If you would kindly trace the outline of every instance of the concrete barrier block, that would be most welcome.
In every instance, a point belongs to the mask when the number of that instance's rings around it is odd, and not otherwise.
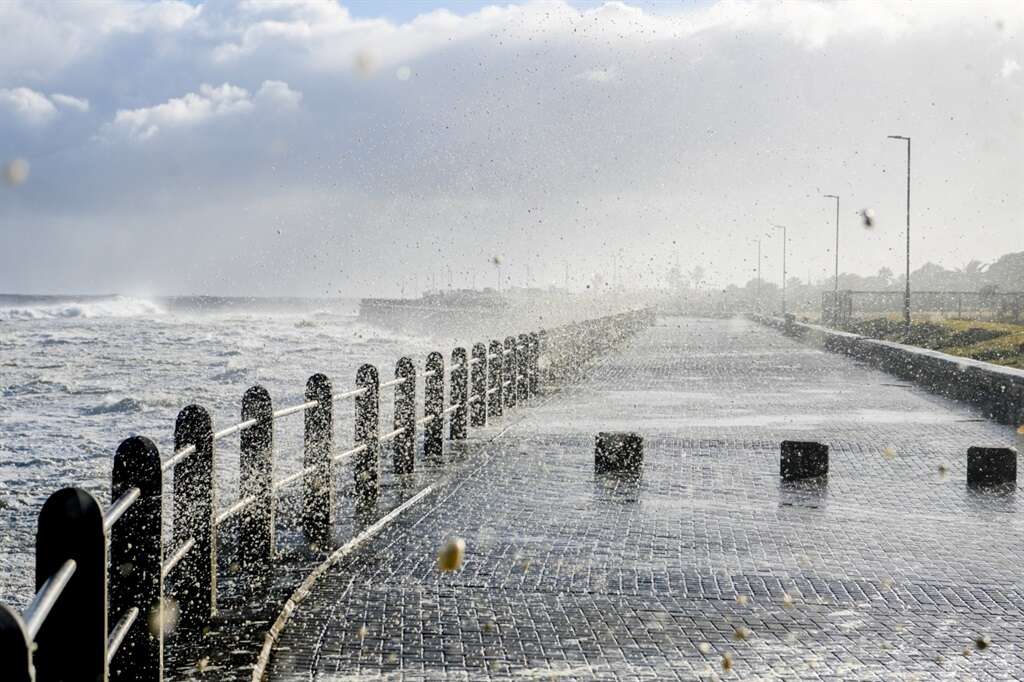
[[[991,487],[1016,484],[1017,472],[1017,452],[1012,448],[982,447],[969,447],[967,455],[967,485],[974,487]]]
[[[643,461],[643,440],[641,436],[635,433],[625,432],[601,432],[596,436],[595,459],[595,472],[600,473],[619,471],[631,471],[638,472],[642,469]]]
[[[780,476],[785,481],[793,481],[822,476],[827,476],[829,469],[829,449],[827,445],[815,442],[793,441],[783,441],[781,445],[780,468]]]

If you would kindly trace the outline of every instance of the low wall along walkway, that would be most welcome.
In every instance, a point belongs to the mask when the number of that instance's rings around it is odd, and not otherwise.
[[[861,360],[901,378],[913,381],[941,395],[971,404],[983,410],[986,417],[1004,424],[1024,427],[1024,370],[998,365],[921,348],[830,329],[822,326],[795,321],[792,317],[782,318],[753,315],[752,319],[781,331],[787,335],[833,352],[842,353]]]

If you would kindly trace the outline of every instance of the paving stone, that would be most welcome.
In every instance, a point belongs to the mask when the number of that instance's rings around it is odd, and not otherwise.
[[[410,679],[753,679],[883,680],[902,679],[1013,679],[1020,675],[1024,621],[1020,564],[1024,554],[1018,495],[987,495],[966,487],[965,452],[970,445],[1012,445],[1015,431],[983,420],[972,410],[921,391],[843,356],[821,353],[741,320],[665,320],[599,363],[586,379],[524,409],[527,417],[488,445],[457,475],[320,581],[290,622],[273,653],[270,680],[331,680],[362,676]],[[635,431],[645,438],[644,472],[639,480],[593,473],[593,438],[598,431]],[[779,480],[779,444],[783,439],[820,441],[831,446],[827,486],[786,485]],[[464,537],[467,551],[461,571],[439,574],[435,557],[446,537]],[[992,645],[979,651],[973,642],[986,634]],[[724,671],[722,655],[731,655],[732,670]]]

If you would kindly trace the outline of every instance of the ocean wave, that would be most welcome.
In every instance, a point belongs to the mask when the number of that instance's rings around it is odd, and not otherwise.
[[[122,296],[76,301],[75,300],[31,305],[0,307],[0,321],[18,321],[63,318],[149,317],[163,314],[164,310],[154,302],[145,299]]]
[[[423,337],[394,330],[378,327],[360,322],[356,322],[343,328],[341,336],[355,344],[362,346],[376,344],[388,345],[401,344],[417,345],[424,341]]]
[[[242,367],[230,367],[221,372],[211,376],[211,380],[224,383],[228,383],[244,379],[249,374],[249,369]]]
[[[117,400],[113,399],[109,399],[98,405],[88,408],[82,409],[82,414],[88,416],[122,413],[132,413],[142,411],[143,405],[141,402],[132,398],[124,398]]]
[[[10,385],[3,388],[1,393],[5,397],[12,397],[24,395],[35,395],[61,393],[69,393],[70,389],[67,384],[60,382],[36,378],[20,383]]]

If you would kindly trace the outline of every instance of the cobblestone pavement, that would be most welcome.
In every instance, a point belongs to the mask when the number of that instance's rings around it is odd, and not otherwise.
[[[967,446],[1015,444],[1015,431],[980,419],[969,409],[935,397],[849,359],[807,348],[748,322],[666,319],[599,364],[586,380],[528,408],[528,417],[489,445],[478,463],[399,519],[358,554],[329,572],[294,616],[273,653],[270,680],[338,680],[365,676],[410,679],[857,679],[1017,679],[1024,673],[1024,601],[1020,565],[1024,555],[1019,494],[987,495],[965,488]],[[593,438],[598,430],[636,430],[646,438],[645,468],[640,482],[594,475]],[[779,442],[787,438],[824,441],[831,446],[831,470],[826,486],[779,484]],[[465,538],[467,556],[460,572],[439,573],[436,552],[450,535]]]

